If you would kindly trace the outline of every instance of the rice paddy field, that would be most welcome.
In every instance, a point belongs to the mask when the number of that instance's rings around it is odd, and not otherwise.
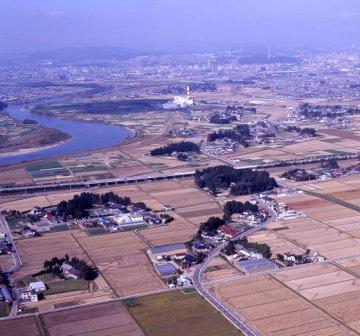
[[[228,336],[243,335],[204,299],[196,292],[185,293],[181,291],[173,291],[167,293],[144,296],[124,301],[124,303],[130,313],[143,330],[146,336]]]
[[[279,199],[293,209],[303,211],[308,217],[285,221],[276,221],[270,224],[267,230],[261,231],[249,237],[249,241],[268,244],[274,254],[289,251],[301,254],[306,248],[317,252],[325,257],[325,262],[287,268],[260,275],[241,276],[228,273],[220,277],[206,275],[208,282],[207,286],[210,290],[262,335],[325,335],[358,335],[360,331],[359,311],[360,307],[360,225],[360,212],[356,207],[360,194],[358,190],[359,177],[354,176],[341,179],[314,183],[311,195],[306,194]]]
[[[45,328],[49,336],[64,336],[83,335],[90,336],[94,335],[101,336],[117,335],[132,336],[143,336],[144,334],[120,302],[111,302],[108,303],[93,305],[50,313],[45,314],[41,316]]]
[[[262,335],[282,336],[309,335],[358,335],[353,328],[333,317],[331,313],[326,311],[304,297],[271,275],[262,275],[253,277],[245,277],[212,285],[210,289],[225,303],[230,307],[254,329]]]
[[[106,281],[114,291],[118,297],[158,291],[167,287],[157,275],[150,260],[148,259],[145,251],[150,246],[145,242],[136,234],[133,232],[123,232],[114,234],[85,237],[80,237],[76,240],[97,267]]]

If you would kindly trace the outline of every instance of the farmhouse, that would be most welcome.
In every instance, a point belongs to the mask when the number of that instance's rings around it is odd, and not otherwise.
[[[61,266],[62,272],[63,270],[63,275],[67,278],[77,279],[80,278],[81,274],[77,269],[70,265],[66,263],[65,263]]]
[[[176,244],[168,244],[154,247],[147,250],[148,255],[152,258],[155,259],[161,259],[157,257],[168,257],[185,253],[188,251],[183,243],[178,243]]]
[[[46,286],[42,281],[38,281],[36,282],[32,282],[29,284],[29,288],[32,293],[37,293],[42,292],[46,290]]]
[[[219,227],[217,231],[222,234],[226,238],[232,238],[237,235],[238,235],[237,231],[228,226],[224,225],[223,225]]]

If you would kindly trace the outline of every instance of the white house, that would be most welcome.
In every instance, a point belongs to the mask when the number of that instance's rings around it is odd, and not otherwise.
[[[31,292],[37,293],[42,292],[46,290],[46,285],[41,281],[36,281],[38,282],[33,282],[29,284],[29,288]]]

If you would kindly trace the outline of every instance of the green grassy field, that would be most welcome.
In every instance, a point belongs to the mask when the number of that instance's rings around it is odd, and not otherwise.
[[[243,335],[204,299],[196,292],[184,293],[180,290],[165,293],[124,300],[123,302],[131,314],[147,336],[228,336]]]
[[[16,286],[19,287],[27,287],[31,282],[35,282],[39,280],[31,275],[28,275],[16,281]]]
[[[25,166],[28,171],[37,171],[45,169],[63,168],[63,166],[57,161],[46,161],[45,162],[33,163]]]
[[[45,161],[47,162],[42,162],[30,164],[26,166],[26,169],[32,178],[39,178],[57,176],[67,176],[71,175],[70,171],[62,165],[57,161]]]
[[[152,162],[148,164],[148,166],[156,170],[159,170],[169,168],[169,166],[163,163]]]
[[[88,282],[82,279],[70,279],[63,281],[63,280],[51,282],[46,283],[46,284],[49,288],[44,292],[44,295],[50,295],[69,292],[88,289]]]
[[[10,313],[11,307],[10,303],[6,302],[0,302],[0,318],[2,317],[6,317]]]
[[[61,224],[63,225],[57,225],[50,228],[50,231],[53,232],[60,232],[69,230],[68,226],[65,224]]]
[[[329,149],[325,151],[327,152],[334,155],[348,155],[352,153],[348,152],[342,151],[332,149]]]
[[[19,224],[20,221],[22,221],[22,218],[20,217],[16,217],[18,218],[11,218],[7,219],[7,221],[8,225],[11,230],[16,230],[21,228],[21,226]]]
[[[99,171],[108,170],[108,167],[104,165],[86,165],[88,166],[84,166],[70,167],[68,168],[70,169],[72,173],[77,173],[90,172]]]

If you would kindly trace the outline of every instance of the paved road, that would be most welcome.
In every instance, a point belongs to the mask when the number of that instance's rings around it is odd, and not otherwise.
[[[7,236],[7,241],[13,244],[12,256],[14,263],[14,267],[10,270],[6,270],[7,272],[11,274],[19,269],[22,265],[22,263],[15,243],[14,242],[11,231],[4,216],[0,214],[0,224],[2,228],[2,230]],[[9,279],[10,283],[13,287],[12,286],[13,299],[14,299],[9,317],[13,317],[16,316],[20,300],[20,294],[16,288],[13,280],[11,276],[12,275],[9,275]]]
[[[2,215],[0,215],[0,224],[2,228],[2,230],[7,236],[7,241],[13,245],[13,250],[12,255],[14,262],[14,268],[11,270],[12,272],[18,270],[22,265],[16,245],[14,242],[11,231],[4,216]]]
[[[214,294],[209,291],[204,282],[204,278],[203,274],[209,262],[218,255],[227,242],[225,242],[211,251],[211,252],[204,261],[196,267],[193,278],[194,285],[198,292],[218,310],[231,322],[247,336],[257,336],[259,335],[256,331],[251,328],[237,315],[233,312],[220,301]],[[276,214],[269,208],[270,216],[265,221],[258,226],[251,229],[231,239],[233,240],[240,239],[249,236],[259,230],[265,227],[270,223],[276,218]]]

